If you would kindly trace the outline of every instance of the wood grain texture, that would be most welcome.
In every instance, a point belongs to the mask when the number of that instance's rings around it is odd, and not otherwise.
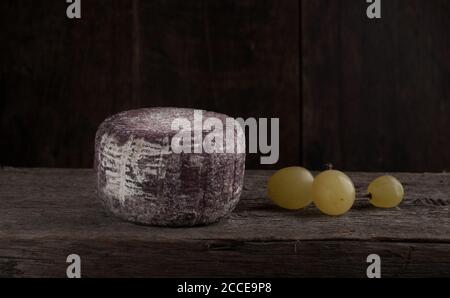
[[[406,0],[384,1],[382,5],[382,18],[378,20],[368,20],[365,13],[368,4],[364,1],[354,0],[303,0],[302,5],[303,67],[303,122],[304,164],[311,168],[320,169],[324,163],[330,162],[343,169],[365,171],[441,171],[450,169],[450,156],[447,152],[450,147],[450,110],[450,37],[447,30],[450,26],[450,7],[446,0]]]
[[[132,63],[128,49],[132,41],[132,28],[130,22],[132,11],[131,2],[127,0],[99,0],[82,2],[82,20],[71,20],[66,17],[67,1],[53,0],[42,1],[21,0],[17,1],[1,1],[0,8],[5,29],[1,32],[0,63],[1,67],[0,76],[0,132],[2,136],[0,143],[0,164],[9,164],[19,166],[40,166],[91,167],[94,150],[93,142],[97,126],[108,116],[117,110],[116,102],[131,102],[132,94]]]
[[[224,113],[234,117],[281,117],[281,143],[290,143],[290,146],[281,146],[280,165],[299,163],[300,126],[298,48],[299,40],[297,0],[192,1],[178,0],[90,0],[82,5],[82,20],[70,20],[65,17],[67,2],[59,0],[35,1],[27,0],[11,1],[0,1],[1,21],[5,30],[0,31],[0,135],[0,164],[12,166],[79,167],[91,167],[93,161],[94,137],[97,127],[106,117],[125,110],[146,107],[167,106],[201,108]],[[248,167],[259,166],[259,154],[249,155]]]
[[[324,163],[332,163],[340,169],[374,171],[440,171],[449,169],[450,127],[450,39],[446,29],[450,27],[450,8],[447,0],[394,0],[382,4],[382,20],[368,20],[365,16],[366,2],[358,0],[242,0],[198,1],[172,0],[93,0],[83,3],[82,20],[68,20],[65,15],[66,3],[62,1],[5,0],[0,2],[0,23],[4,29],[0,33],[0,135],[0,164],[13,166],[92,167],[94,133],[99,124],[108,116],[124,110],[153,106],[169,106],[196,107],[243,117],[277,117],[281,118],[279,167],[300,163],[312,169],[322,168]],[[249,155],[248,167],[260,168],[258,155]]]
[[[296,212],[281,210],[270,203],[266,196],[265,185],[271,171],[247,171],[241,202],[229,218],[214,225],[192,228],[159,228],[134,225],[112,217],[105,212],[95,194],[95,177],[92,170],[37,169],[22,169],[4,168],[0,174],[0,276],[65,276],[65,258],[70,252],[81,255],[84,277],[112,276],[189,277],[225,276],[234,277],[323,277],[342,276],[365,277],[366,264],[365,259],[371,253],[378,253],[382,259],[382,276],[387,277],[450,277],[450,174],[395,174],[405,186],[406,198],[399,208],[386,210],[373,208],[361,197],[369,181],[379,174],[349,173],[357,189],[358,198],[353,209],[344,216],[335,218],[322,215],[312,206]]]
[[[302,93],[303,121],[302,126],[303,164],[310,168],[318,170],[323,168],[325,163],[332,163],[337,166],[341,166],[340,113],[340,73],[339,41],[340,31],[338,15],[340,1],[318,1],[304,0],[302,4],[301,12],[302,18]]]
[[[298,0],[260,0],[190,1],[170,0],[168,1],[141,1],[139,6],[141,40],[140,51],[140,84],[139,92],[141,105],[157,105],[197,108],[224,113],[232,117],[280,118],[280,144],[289,143],[289,146],[280,146],[280,159],[279,166],[297,164],[300,157],[300,143],[299,62]],[[253,168],[261,168],[258,154],[249,154],[247,160],[247,166]]]

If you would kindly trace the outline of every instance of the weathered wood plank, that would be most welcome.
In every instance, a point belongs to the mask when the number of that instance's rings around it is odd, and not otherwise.
[[[405,184],[406,198],[399,208],[385,210],[373,208],[362,198],[358,198],[354,207],[348,214],[336,218],[322,215],[312,206],[300,211],[285,211],[274,206],[267,200],[265,185],[271,171],[248,171],[242,200],[230,218],[211,226],[172,229],[141,226],[119,220],[106,214],[95,195],[95,177],[92,170],[34,169],[3,168],[0,172],[0,276],[63,276],[65,272],[65,257],[72,252],[82,255],[85,276],[315,276],[365,276],[365,257],[372,253],[381,254],[384,264],[384,276],[450,276],[450,174],[412,174],[402,173],[394,174]],[[366,186],[376,173],[349,173],[356,185],[358,194],[363,194]]]
[[[154,239],[191,240],[204,239],[227,240],[316,240],[331,239],[354,240],[375,240],[380,239],[404,241],[427,241],[450,242],[450,174],[395,174],[405,184],[406,198],[400,207],[388,210],[372,208],[364,198],[358,198],[353,209],[344,216],[335,218],[322,215],[314,206],[298,211],[281,210],[269,202],[266,195],[266,182],[271,171],[248,171],[241,201],[232,216],[226,220],[212,226],[181,229],[166,229],[138,226],[121,221],[105,213],[96,197],[94,173],[90,170],[6,169],[0,172],[0,206],[1,236],[15,235],[27,239],[47,235],[97,238],[138,238],[142,240]],[[358,194],[362,195],[370,180],[379,174],[349,173],[355,183]]]
[[[366,257],[373,252],[379,254],[382,260],[382,277],[450,277],[450,243],[393,243],[362,241],[227,241],[201,240],[175,241],[108,240],[104,239],[92,241],[54,238],[46,238],[38,241],[34,240],[0,239],[0,277],[65,277],[66,257],[73,253],[79,254],[82,260],[82,277],[250,277],[366,277]]]

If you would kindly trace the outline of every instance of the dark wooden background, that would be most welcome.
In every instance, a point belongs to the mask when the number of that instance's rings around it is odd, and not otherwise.
[[[328,161],[345,170],[374,171],[441,171],[450,169],[450,5],[447,0],[382,0],[382,20],[369,20],[365,15],[366,1],[356,0],[146,0],[82,0],[82,20],[68,20],[65,14],[67,4],[61,0],[2,0],[0,7],[0,165],[36,167],[90,167],[92,163],[94,134],[101,121],[108,116],[122,110],[152,106],[177,106],[201,108],[223,112],[235,117],[279,117],[281,122],[280,162],[275,167],[299,164],[318,170]],[[250,168],[258,168],[259,155],[251,155],[248,162]]]

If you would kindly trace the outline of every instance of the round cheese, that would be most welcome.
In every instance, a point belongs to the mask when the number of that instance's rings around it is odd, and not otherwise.
[[[191,109],[171,108],[149,108],[127,111],[113,116],[105,120],[98,129],[95,142],[95,167],[97,175],[97,187],[98,195],[107,209],[114,214],[126,220],[138,223],[163,226],[187,226],[209,224],[215,222],[228,215],[235,207],[242,191],[245,165],[245,137],[236,121],[231,136],[227,138],[226,121],[234,120],[222,114]],[[217,150],[211,152],[202,147],[203,143],[197,140],[208,140],[208,134],[221,132],[211,125],[203,126],[209,119],[219,119],[223,124],[223,151]],[[183,123],[190,124],[192,138],[185,138],[182,152],[172,146],[173,138],[179,136],[180,131],[174,128],[175,119],[187,119]],[[226,149],[225,141],[231,140],[235,143],[234,152]],[[200,123],[196,117],[200,111],[202,116]],[[244,146],[244,152],[237,150],[239,145]]]

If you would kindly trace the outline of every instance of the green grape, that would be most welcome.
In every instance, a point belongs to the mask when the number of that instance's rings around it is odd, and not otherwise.
[[[315,177],[312,188],[312,194],[314,203],[319,210],[326,214],[335,216],[345,214],[352,206],[355,199],[355,188],[350,178],[342,172],[335,170],[327,170]]]
[[[370,203],[376,207],[385,208],[391,208],[395,207],[400,204],[403,198],[404,194],[404,190],[402,184],[393,176],[386,175],[377,178],[371,182],[368,188],[368,192],[370,197]]]
[[[314,178],[309,171],[301,167],[288,167],[278,171],[272,176],[270,178],[268,182],[268,194],[271,200],[277,205],[286,209],[300,209],[310,204],[312,200],[311,195],[311,189]]]

